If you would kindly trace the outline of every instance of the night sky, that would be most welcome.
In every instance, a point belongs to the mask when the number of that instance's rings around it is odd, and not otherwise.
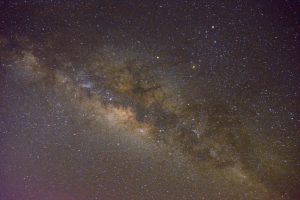
[[[241,199],[300,199],[300,53],[299,49],[300,19],[300,1],[285,0],[261,1],[169,0],[161,1],[139,0],[82,1],[76,0],[0,1],[0,200],[160,200]]]

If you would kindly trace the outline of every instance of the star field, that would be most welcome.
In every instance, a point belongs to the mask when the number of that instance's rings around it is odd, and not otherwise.
[[[299,20],[298,3],[293,1],[233,1],[229,2],[205,1],[72,1],[0,1],[0,82],[0,199],[144,199],[298,199],[300,183],[299,130],[300,121],[299,98]]]

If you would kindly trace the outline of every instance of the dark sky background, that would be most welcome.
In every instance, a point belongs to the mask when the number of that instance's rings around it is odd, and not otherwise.
[[[0,1],[0,63],[0,200],[29,199],[75,199],[225,199],[300,199],[300,167],[300,118],[299,95],[300,81],[299,32],[300,24],[299,13],[300,1],[145,1],[78,1],[29,1]]]

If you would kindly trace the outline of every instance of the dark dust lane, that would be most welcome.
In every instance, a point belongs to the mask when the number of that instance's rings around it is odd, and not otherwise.
[[[299,132],[299,54],[297,46],[299,38],[299,20],[294,2],[243,2],[155,1],[77,1],[0,1],[0,57],[1,61],[0,136],[0,199],[212,199],[298,199],[300,183]]]

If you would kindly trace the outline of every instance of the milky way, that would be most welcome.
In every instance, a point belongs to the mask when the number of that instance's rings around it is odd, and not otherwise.
[[[1,10],[0,39],[1,72],[0,127],[1,140],[0,155],[0,199],[295,199],[299,198],[300,177],[299,139],[299,58],[297,48],[299,32],[299,20],[293,2],[260,3],[251,1],[226,3],[189,1],[184,2],[166,1],[149,2],[145,1],[110,1],[101,3],[94,1],[23,1],[13,1],[9,3],[0,1]]]

